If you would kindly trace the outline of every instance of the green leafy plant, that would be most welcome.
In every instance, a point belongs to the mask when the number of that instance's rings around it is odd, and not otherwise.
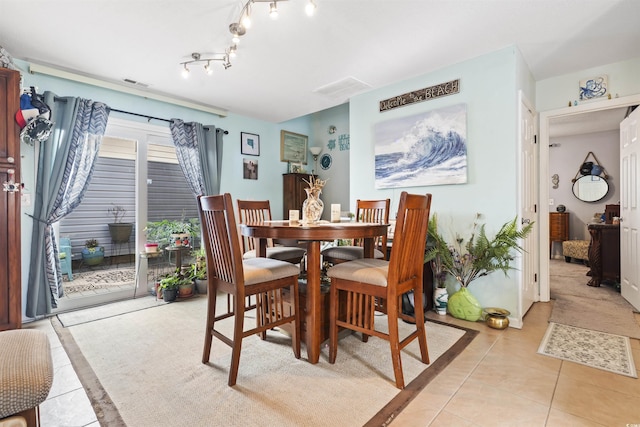
[[[207,276],[206,263],[206,256],[204,248],[202,248],[192,251],[191,255],[194,257],[194,261],[189,267],[187,271],[187,276],[191,279],[206,280]]]
[[[87,239],[85,243],[85,247],[88,249],[94,249],[99,246],[99,243],[97,239]]]
[[[485,233],[485,224],[480,224],[480,214],[476,214],[470,236],[465,238],[456,233],[452,241],[448,242],[438,231],[437,218],[429,223],[429,236],[433,246],[425,253],[425,263],[436,259],[439,270],[452,275],[464,289],[474,280],[498,270],[503,271],[506,276],[512,267],[515,252],[522,252],[523,248],[519,245],[519,240],[526,238],[533,228],[533,222],[518,230],[517,218],[502,225],[494,237],[490,239]]]
[[[199,220],[196,218],[189,218],[191,219],[175,220],[171,220],[165,219],[160,221],[148,222],[144,230],[146,234],[147,242],[155,242],[159,244],[159,247],[163,247],[171,243],[171,234],[189,234],[193,237],[199,237],[200,231]]]
[[[192,281],[190,278],[182,274],[180,271],[176,270],[176,271],[166,276],[160,280],[160,288],[164,290],[178,289],[182,285],[190,284]]]

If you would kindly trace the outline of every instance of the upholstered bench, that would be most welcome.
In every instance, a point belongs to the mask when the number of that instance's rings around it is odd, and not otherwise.
[[[7,426],[39,426],[38,406],[48,397],[53,380],[53,367],[50,346],[46,334],[39,330],[18,329],[0,332],[0,427]]]
[[[566,262],[570,262],[572,258],[575,259],[585,261],[583,262],[588,263],[588,256],[589,240],[569,240],[562,242],[563,255]]]

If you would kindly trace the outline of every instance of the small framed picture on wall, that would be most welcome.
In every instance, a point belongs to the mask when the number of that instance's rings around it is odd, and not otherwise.
[[[243,132],[241,132],[241,154],[246,155],[260,156],[260,139],[259,135]]]
[[[258,180],[258,163],[256,159],[252,159],[244,158],[243,161],[243,179]]]

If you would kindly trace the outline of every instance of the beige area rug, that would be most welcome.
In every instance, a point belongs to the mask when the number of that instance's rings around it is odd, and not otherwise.
[[[372,337],[364,344],[357,335],[351,335],[341,339],[336,364],[328,364],[328,349],[323,347],[319,364],[308,364],[305,349],[300,360],[294,358],[289,338],[276,331],[269,331],[267,342],[254,336],[244,339],[237,383],[235,387],[227,387],[230,348],[215,339],[210,364],[201,364],[207,297],[201,297],[64,328],[52,317],[54,326],[91,400],[101,425],[154,426],[343,426],[386,425],[440,372],[469,344],[477,332],[430,321],[426,323],[431,365],[420,363],[418,345],[414,342],[403,350],[403,365],[407,387],[401,391],[395,387],[388,342]],[[405,336],[410,326],[401,322],[401,335]],[[386,322],[383,315],[376,320]]]
[[[158,299],[154,296],[145,296],[126,300],[89,308],[63,313],[56,315],[63,327],[68,327],[76,325],[95,321],[131,312],[159,306],[167,304],[162,299]]]
[[[121,268],[103,269],[73,274],[73,281],[68,281],[63,275],[63,287],[65,294],[69,294],[91,290],[107,288],[116,286],[131,285],[135,283],[135,267],[119,267]]]
[[[637,374],[631,350],[630,339],[625,336],[616,335],[559,324],[551,322],[539,347],[538,353],[626,376],[637,378]]]
[[[640,339],[640,326],[635,319],[634,307],[623,298],[613,285],[602,285],[598,287],[586,286],[590,278],[586,274],[590,269],[582,264],[569,263],[559,260],[550,260],[550,283],[551,299],[555,300],[549,321],[581,328]]]

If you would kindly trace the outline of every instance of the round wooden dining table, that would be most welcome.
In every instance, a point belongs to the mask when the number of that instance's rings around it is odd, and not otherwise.
[[[369,258],[374,256],[374,242],[376,237],[386,234],[389,224],[358,222],[326,222],[322,221],[314,224],[295,223],[285,220],[281,221],[269,221],[241,224],[240,226],[242,235],[255,238],[256,240],[257,256],[266,257],[267,239],[288,239],[306,242],[307,250],[307,290],[305,343],[309,362],[315,364],[319,360],[321,340],[322,340],[320,319],[321,313],[321,257],[320,244],[324,241],[332,241],[338,239],[364,239],[364,256]]]

